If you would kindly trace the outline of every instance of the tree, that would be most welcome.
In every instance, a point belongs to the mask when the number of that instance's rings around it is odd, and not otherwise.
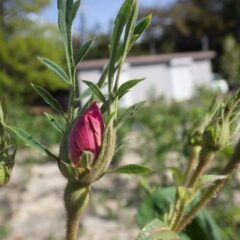
[[[48,88],[53,91],[64,88],[64,85],[37,60],[37,56],[46,56],[50,59],[57,62],[61,65],[64,58],[63,50],[58,47],[61,41],[60,36],[58,35],[56,27],[48,24],[40,24],[31,17],[32,15],[37,13],[50,2],[47,0],[30,0],[26,1],[10,0],[1,0],[0,5],[1,16],[0,21],[1,26],[0,33],[0,95],[5,94],[14,98],[21,97],[26,103],[32,96],[36,96],[31,92],[30,83],[34,83]]]
[[[240,46],[235,40],[232,36],[227,36],[224,41],[223,48],[224,52],[222,57],[221,60],[221,68],[223,75],[227,80],[229,83],[230,87],[234,88],[235,87],[239,87],[240,85]]]

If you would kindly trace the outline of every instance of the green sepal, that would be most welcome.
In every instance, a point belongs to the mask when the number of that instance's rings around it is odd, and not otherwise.
[[[93,153],[88,151],[83,151],[83,152],[80,158],[79,164],[81,167],[81,168],[89,170],[91,169],[92,162],[93,164],[94,157]]]

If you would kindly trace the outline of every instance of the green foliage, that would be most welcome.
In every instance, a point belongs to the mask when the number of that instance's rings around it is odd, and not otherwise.
[[[60,132],[53,128],[52,125],[47,118],[43,115],[37,115],[32,113],[30,108],[25,107],[27,106],[16,104],[17,103],[8,102],[9,108],[8,106],[9,118],[9,124],[11,125],[15,125],[22,129],[24,129],[31,133],[31,135],[35,137],[36,139],[40,140],[41,144],[45,145],[46,146],[51,146],[59,143],[61,136]],[[51,114],[56,120],[58,122],[63,126],[63,122],[59,115],[55,115]],[[18,146],[20,147],[24,147],[24,146],[21,141],[18,141]]]
[[[228,36],[224,39],[223,48],[223,55],[221,58],[221,68],[223,75],[232,87],[239,87],[240,85],[240,46],[232,36]]]
[[[22,100],[26,102],[37,96],[31,91],[30,83],[38,84],[49,89],[51,91],[53,91],[65,88],[65,85],[55,79],[55,76],[52,74],[38,62],[37,57],[44,55],[61,64],[64,56],[63,51],[58,47],[61,41],[55,27],[51,25],[45,25],[31,19],[29,13],[34,14],[40,11],[51,2],[48,0],[39,0],[35,1],[31,0],[24,1],[10,0],[3,0],[0,5],[0,63],[1,67],[0,76],[0,95],[11,95],[12,99]]]
[[[140,206],[136,218],[137,223],[140,227],[144,226],[155,218],[162,219],[164,218],[164,214],[169,211],[170,207],[174,200],[176,193],[176,189],[173,187],[166,188],[160,188],[155,191],[152,195],[147,196]],[[222,239],[223,233],[220,227],[216,223],[212,216],[208,211],[205,210],[200,212],[190,225],[189,225],[185,231],[185,233],[190,239],[199,240],[217,240]]]

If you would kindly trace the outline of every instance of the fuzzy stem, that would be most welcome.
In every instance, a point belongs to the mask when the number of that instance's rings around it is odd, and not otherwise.
[[[199,159],[199,163],[196,170],[195,171],[192,177],[189,182],[188,187],[190,188],[194,188],[195,185],[200,176],[204,173],[209,163],[210,163],[214,156],[214,152],[205,148],[203,148],[200,153]]]
[[[78,183],[69,181],[66,186],[64,195],[64,199],[67,216],[67,223],[66,240],[77,240],[80,218],[82,214],[85,210],[88,205],[89,201],[90,192],[89,185],[82,185]]]
[[[229,179],[227,178],[217,181],[214,186],[211,187],[205,194],[196,206],[187,214],[183,217],[176,230],[178,232],[179,232],[183,231],[186,227],[192,220],[195,216],[197,212],[205,206],[213,197],[213,196],[217,194],[227,181]],[[240,161],[240,141],[239,141],[235,148],[235,150],[231,158],[227,164],[222,172],[222,175],[229,175],[229,176],[239,167]]]
[[[188,178],[189,178],[191,174],[194,169],[195,165],[196,166],[199,155],[199,153],[201,149],[201,147],[199,146],[192,146],[190,150],[189,162],[188,163],[187,169],[185,173],[185,184]]]

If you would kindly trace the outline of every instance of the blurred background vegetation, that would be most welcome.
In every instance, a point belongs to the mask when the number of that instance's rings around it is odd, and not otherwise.
[[[35,83],[47,88],[57,96],[68,95],[65,86],[37,60],[37,56],[46,56],[64,67],[64,54],[60,37],[56,25],[38,21],[35,16],[40,13],[50,4],[50,0],[29,0],[25,1],[13,0],[0,0],[0,96],[5,96],[9,103],[9,119],[10,123],[27,130],[47,145],[59,144],[60,136],[58,132],[45,130],[50,126],[47,119],[41,113],[43,109],[35,106],[41,104],[35,93],[31,90],[30,83]],[[179,0],[163,8],[159,8],[156,2],[155,8],[141,8],[140,15],[144,16],[151,12],[154,16],[151,26],[133,49],[131,55],[153,54],[190,51],[211,50],[216,51],[217,55],[214,61],[214,71],[222,75],[227,81],[232,91],[240,86],[240,5],[238,0]],[[169,206],[168,195],[170,199],[173,191],[167,187],[173,183],[167,168],[172,165],[183,168],[186,162],[184,143],[187,130],[194,120],[204,115],[214,94],[208,90],[203,89],[196,91],[196,96],[188,102],[168,102],[161,98],[152,98],[146,106],[132,119],[126,123],[119,133],[119,143],[124,142],[130,133],[138,134],[137,141],[134,145],[134,151],[141,156],[142,161],[160,171],[156,174],[142,178],[139,184],[140,188],[136,194],[140,206],[136,220],[140,227],[155,216],[161,216]],[[235,176],[228,185],[208,207],[208,213],[203,212],[193,224],[195,230],[189,229],[183,239],[190,237],[195,240],[239,240],[240,232],[240,212],[239,201],[236,197],[239,187],[239,182]],[[85,39],[95,36],[96,40],[94,45],[86,59],[92,59],[108,57],[108,46],[111,32],[101,32],[97,26],[93,29],[87,29],[82,25],[75,33],[74,41],[76,49]],[[231,151],[231,146],[222,152],[213,168],[220,169]],[[114,164],[119,164],[126,148],[117,155]],[[43,111],[51,111],[45,107]],[[163,195],[162,190],[167,191]]]

